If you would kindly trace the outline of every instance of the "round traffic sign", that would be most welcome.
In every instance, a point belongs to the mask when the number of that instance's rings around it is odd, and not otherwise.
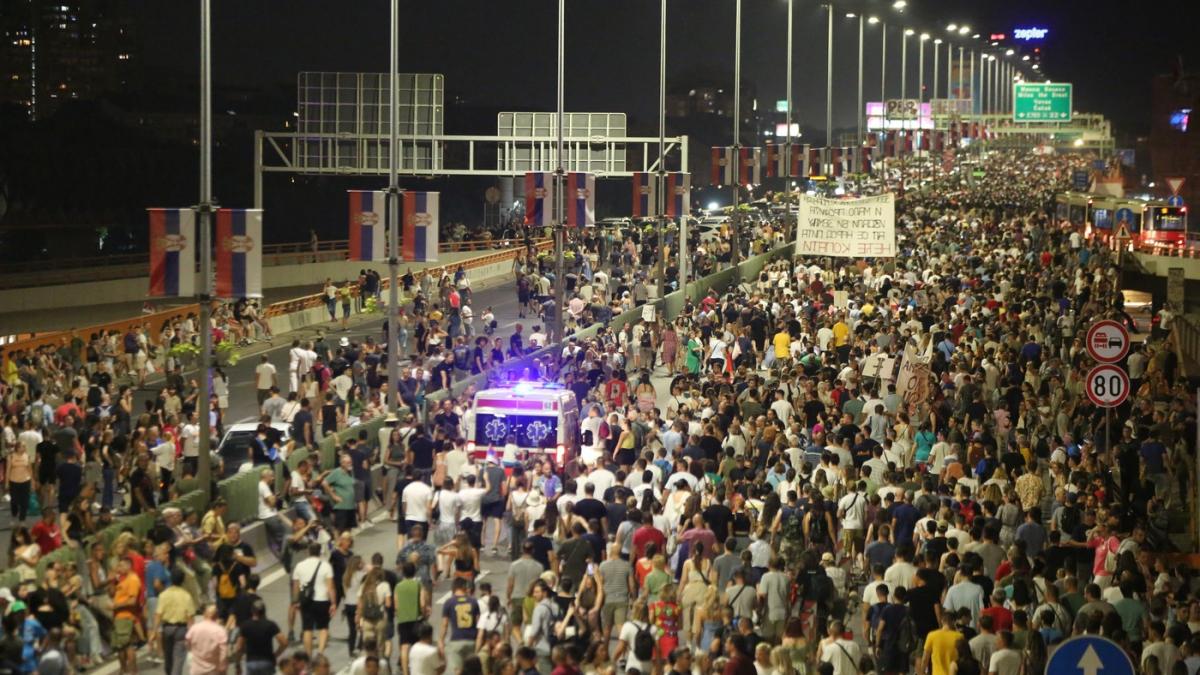
[[[1177,195],[1173,195],[1167,198],[1167,205],[1173,207],[1182,207],[1184,204],[1184,200],[1182,196]]]
[[[1128,352],[1130,344],[1129,334],[1123,325],[1115,321],[1106,319],[1093,323],[1088,330],[1086,336],[1086,348],[1090,356],[1099,363],[1115,363],[1124,358]]]
[[[1133,664],[1125,650],[1115,642],[1098,636],[1086,635],[1072,638],[1060,643],[1048,660],[1045,671],[1047,675],[1069,674],[1074,675],[1097,675],[1102,672],[1106,675],[1134,675],[1135,671]]]
[[[1086,392],[1090,400],[1099,407],[1108,408],[1117,407],[1124,403],[1129,394],[1130,386],[1130,381],[1125,371],[1119,367],[1111,364],[1103,364],[1095,367],[1088,373],[1086,380]]]
[[[1132,223],[1134,215],[1131,209],[1126,207],[1122,207],[1116,211],[1115,216],[1116,222]]]

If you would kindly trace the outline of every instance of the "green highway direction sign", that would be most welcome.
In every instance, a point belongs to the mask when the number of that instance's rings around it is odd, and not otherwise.
[[[1013,109],[1014,121],[1019,122],[1070,122],[1072,118],[1072,83],[1014,83]]]

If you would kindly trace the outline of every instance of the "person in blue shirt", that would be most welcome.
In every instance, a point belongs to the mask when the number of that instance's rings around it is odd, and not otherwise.
[[[37,659],[44,646],[44,641],[47,635],[47,631],[35,616],[29,613],[24,601],[17,600],[9,605],[8,611],[14,622],[21,624],[21,635],[23,643],[21,673],[34,673],[37,669]]]

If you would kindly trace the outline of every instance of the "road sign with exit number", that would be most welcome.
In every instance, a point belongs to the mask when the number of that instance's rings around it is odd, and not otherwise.
[[[1013,111],[1014,121],[1019,122],[1070,122],[1072,118],[1073,89],[1071,83],[1014,83]]]

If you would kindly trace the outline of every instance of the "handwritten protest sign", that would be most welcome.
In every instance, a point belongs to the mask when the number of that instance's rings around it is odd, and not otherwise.
[[[838,200],[804,195],[799,201],[796,254],[841,257],[896,257],[896,247],[894,194],[888,194],[857,199]]]

